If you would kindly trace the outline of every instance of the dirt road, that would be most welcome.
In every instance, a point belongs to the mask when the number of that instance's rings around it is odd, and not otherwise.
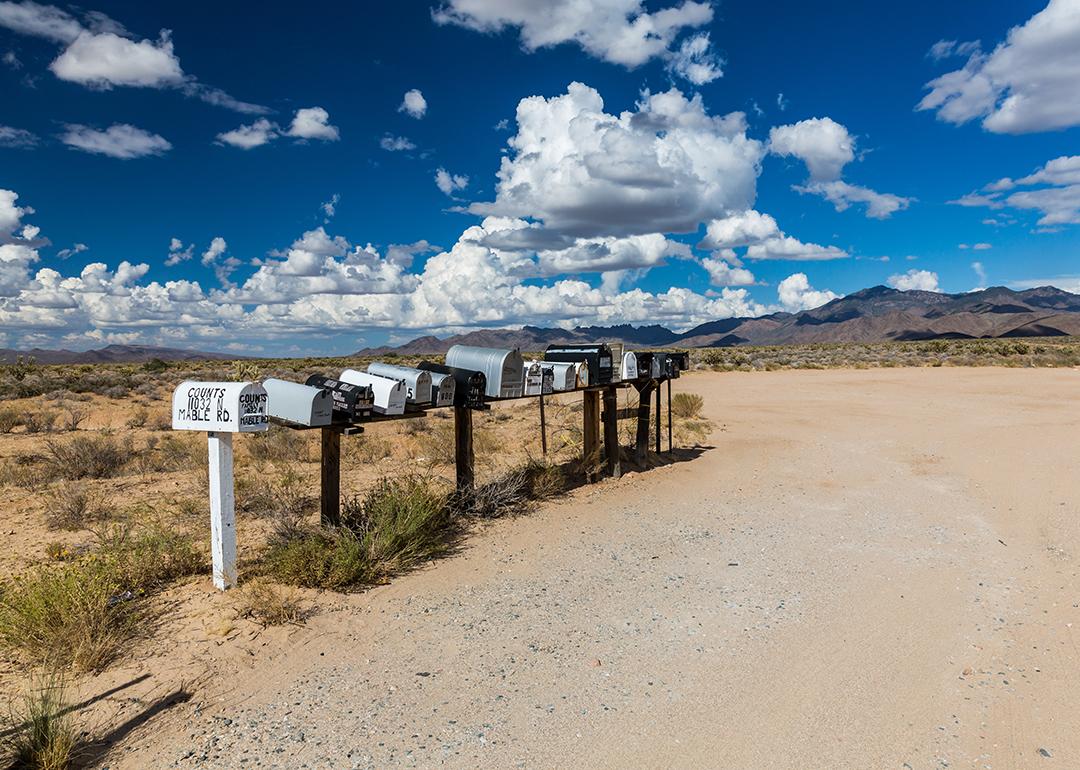
[[[1080,609],[1080,474],[1080,370],[910,369],[902,370],[702,374],[678,380],[678,388],[701,393],[717,428],[700,457],[578,491],[526,518],[496,523],[469,540],[461,553],[381,588],[344,599],[339,610],[315,617],[286,644],[209,683],[192,700],[151,722],[108,759],[111,767],[382,767],[1061,768],[1080,768]]]

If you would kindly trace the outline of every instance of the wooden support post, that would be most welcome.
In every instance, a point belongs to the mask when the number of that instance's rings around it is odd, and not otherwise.
[[[546,422],[544,396],[542,392],[539,397],[539,407],[542,449],[543,454],[546,458],[547,452]]]
[[[612,477],[617,479],[621,477],[621,463],[618,430],[618,419],[617,388],[610,386],[603,391],[604,444],[608,470]]]
[[[321,431],[321,477],[320,500],[320,519],[323,526],[340,526],[340,477],[341,433],[336,429],[324,427]]]
[[[599,462],[599,428],[600,406],[600,391],[587,391],[583,392],[583,463],[586,477],[589,482],[595,482],[598,476],[597,469]]]
[[[474,473],[474,462],[472,410],[462,406],[454,406],[455,463],[457,490],[464,492],[471,492],[474,487],[475,478]]]
[[[635,384],[639,394],[638,415],[635,448],[635,461],[638,466],[643,469],[647,466],[647,462],[650,428],[650,408],[652,392],[656,386],[655,381],[649,380],[643,385]]]
[[[662,451],[661,440],[661,420],[662,416],[661,403],[661,383],[658,381],[655,386],[656,387],[655,400],[655,450],[658,455]]]
[[[222,591],[236,586],[237,581],[236,559],[237,555],[233,462],[232,432],[208,432],[209,481],[211,524],[211,543],[214,585]]]
[[[667,409],[668,445],[668,449],[669,453],[673,451],[672,430],[672,389],[670,378],[667,382]]]

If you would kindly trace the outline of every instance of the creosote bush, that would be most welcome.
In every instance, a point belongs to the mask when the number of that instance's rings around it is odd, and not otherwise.
[[[692,393],[677,393],[673,395],[671,406],[672,412],[675,417],[685,419],[691,419],[699,416],[704,404],[704,398],[698,394]]]
[[[48,451],[47,460],[55,474],[61,478],[74,480],[86,478],[111,478],[119,474],[132,454],[131,440],[121,441],[110,435],[96,435],[94,436],[78,436],[66,441],[50,440],[47,444]]]
[[[44,495],[45,501],[45,520],[50,529],[60,529],[72,531],[85,529],[91,524],[105,520],[113,513],[101,491],[80,482],[64,482]]]

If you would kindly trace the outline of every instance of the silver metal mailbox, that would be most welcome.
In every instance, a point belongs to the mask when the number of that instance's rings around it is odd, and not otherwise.
[[[574,363],[564,362],[538,362],[545,372],[551,375],[553,391],[565,391],[574,390],[577,385],[577,373],[578,365]]]
[[[623,353],[621,367],[621,378],[624,380],[636,380],[639,376],[637,355],[630,351]]]
[[[491,398],[511,398],[523,396],[524,386],[524,361],[519,351],[458,345],[454,345],[448,350],[445,361],[447,366],[482,372],[486,378],[486,395]]]
[[[625,344],[620,342],[608,342],[607,345],[611,352],[612,360],[611,382],[618,382],[622,380],[622,368],[621,363],[623,359],[625,351]]]
[[[543,391],[543,373],[542,369],[538,363],[528,362],[523,365],[524,395],[529,396],[541,395]]]
[[[406,386],[408,402],[426,406],[432,404],[432,379],[430,373],[419,369],[380,362],[373,362],[366,367],[369,373],[390,378],[403,380]]]
[[[455,401],[456,387],[456,381],[453,375],[436,372],[428,372],[431,376],[432,392],[432,402],[434,406],[439,407],[453,406]]]
[[[307,426],[326,426],[332,422],[333,400],[331,394],[323,389],[274,378],[263,380],[263,386],[268,395],[267,415],[292,423]]]
[[[406,387],[403,380],[384,377],[366,372],[361,372],[347,368],[341,374],[339,379],[347,383],[370,386],[374,395],[374,411],[381,414],[395,415],[404,413],[406,402]]]

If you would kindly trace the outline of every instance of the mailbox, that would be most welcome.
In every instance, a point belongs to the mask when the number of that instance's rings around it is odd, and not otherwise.
[[[329,392],[323,389],[280,379],[271,378],[263,381],[263,386],[268,394],[267,407],[267,415],[292,423],[314,427],[329,425],[332,421],[333,399]]]
[[[612,380],[613,360],[610,348],[604,343],[597,344],[554,344],[548,347],[544,357],[546,361],[584,362],[588,367],[587,384],[592,385],[598,385],[609,384]]]
[[[577,387],[586,387],[590,384],[589,379],[589,372],[587,364],[583,361],[579,361],[574,364],[576,373],[576,379]]]
[[[322,389],[329,393],[332,403],[334,421],[350,423],[369,417],[373,410],[374,402],[374,394],[370,387],[356,385],[320,375],[313,375],[306,380],[307,385]]]
[[[640,351],[636,353],[639,378],[650,378],[654,379],[661,376],[660,361],[657,357],[659,354],[644,351]]]
[[[482,372],[486,379],[486,395],[490,398],[513,398],[522,396],[524,388],[524,361],[519,351],[458,345],[454,345],[447,351],[445,359],[447,366]]]
[[[419,364],[418,368],[437,374],[452,377],[455,383],[453,402],[455,406],[462,406],[470,408],[482,408],[485,402],[486,384],[486,376],[481,372],[424,361]]]
[[[654,378],[671,378],[675,376],[673,373],[675,368],[674,361],[670,355],[664,352],[653,352],[650,370],[650,376]]]
[[[435,407],[444,407],[453,406],[455,402],[456,388],[456,381],[453,375],[436,372],[427,372],[431,375],[432,391],[432,402]]]
[[[560,362],[545,362],[539,362],[545,373],[550,374],[552,381],[552,389],[555,391],[567,391],[574,390],[577,386],[577,373],[578,365],[574,363]]]
[[[539,364],[534,362],[528,362],[523,365],[524,396],[534,396],[541,395],[543,387],[543,371]]]
[[[678,372],[683,371],[688,371],[690,368],[690,357],[688,352],[669,353],[669,355],[673,360],[677,369],[676,376],[678,376]]]
[[[374,362],[366,368],[369,373],[389,378],[404,380],[406,387],[406,397],[408,402],[425,406],[430,405],[432,401],[432,379],[429,372],[413,368],[378,362]]]
[[[621,378],[624,380],[635,380],[639,378],[638,365],[638,359],[636,353],[627,351],[623,355],[621,361]]]
[[[621,342],[609,342],[605,343],[611,351],[612,359],[612,369],[611,382],[618,382],[622,380],[622,367],[621,365],[625,351],[625,345]]]
[[[374,400],[373,410],[377,413],[392,415],[404,414],[407,395],[407,389],[403,379],[391,378],[350,369],[346,369],[340,374],[340,379],[350,384],[369,386],[373,392]]]
[[[554,372],[549,368],[545,368],[541,367],[542,384],[541,389],[541,393],[544,395],[548,395],[554,393]]]
[[[208,382],[186,381],[175,387],[172,404],[172,429],[230,433],[267,431],[267,391],[263,386],[249,382]]]

